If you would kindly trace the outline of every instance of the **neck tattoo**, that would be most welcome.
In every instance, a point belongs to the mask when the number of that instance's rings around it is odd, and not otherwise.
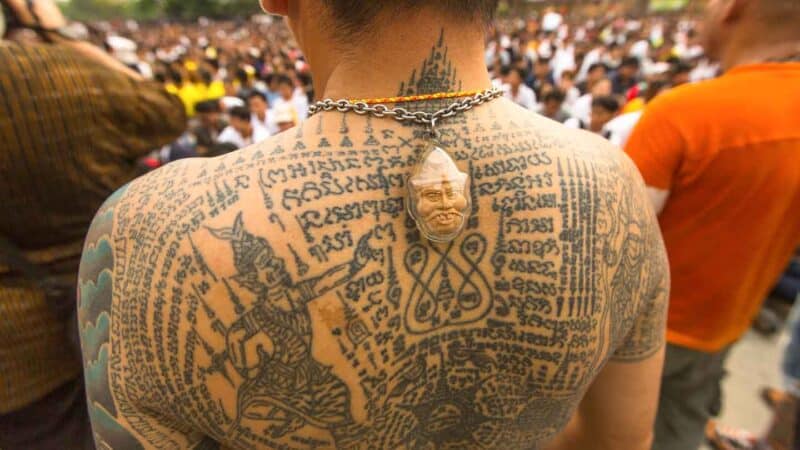
[[[398,121],[422,125],[428,128],[428,138],[421,158],[407,178],[406,205],[422,236],[433,242],[451,242],[461,234],[472,210],[471,198],[469,190],[469,174],[459,169],[453,157],[440,142],[436,126],[440,120],[450,118],[502,96],[502,90],[492,88],[467,97],[468,93],[443,93],[391,98],[392,103],[404,103],[467,96],[433,113],[421,111],[411,112],[401,107],[390,108],[383,104],[370,105],[377,102],[368,99],[355,102],[344,100],[335,101],[330,99],[320,101],[308,108],[310,115],[320,112],[336,110],[343,113],[352,112],[361,115],[367,114],[380,118],[390,117]]]

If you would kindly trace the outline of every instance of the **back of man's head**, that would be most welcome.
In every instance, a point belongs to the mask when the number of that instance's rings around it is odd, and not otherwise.
[[[800,41],[800,1],[796,0],[715,0],[708,3],[701,35],[703,46],[707,54],[713,58],[724,58],[725,53],[729,54],[747,47],[753,52],[758,53],[756,46],[767,47],[788,43],[787,41]],[[721,61],[729,66],[736,61]]]
[[[231,119],[236,119],[249,122],[251,115],[250,111],[247,107],[241,106],[237,106],[230,109],[228,113]]]
[[[612,96],[601,96],[593,99],[592,104],[592,108],[600,108],[605,111],[612,114],[616,114],[619,110],[620,106],[619,102],[616,97]]]
[[[789,25],[790,29],[796,32],[794,33],[800,36],[800,1],[796,0],[748,0],[753,4],[755,16],[766,25]]]
[[[320,0],[328,9],[335,22],[335,26],[341,32],[349,34],[359,34],[372,27],[383,17],[396,19],[398,15],[426,8],[432,8],[452,19],[464,22],[489,23],[493,18],[500,0],[402,0],[386,1],[364,0]]]

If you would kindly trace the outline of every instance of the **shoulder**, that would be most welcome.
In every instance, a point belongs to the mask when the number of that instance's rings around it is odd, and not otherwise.
[[[668,90],[660,94],[647,104],[646,109],[647,114],[651,115],[655,113],[676,116],[679,114],[684,114],[699,110],[708,111],[708,108],[715,106],[720,94],[725,92],[728,81],[725,76],[718,78],[692,83],[688,83]]]
[[[597,134],[570,126],[570,122],[576,125],[577,120],[573,118],[562,124],[548,120],[536,125],[534,132],[539,145],[547,149],[556,163],[558,178],[568,179],[580,176],[583,172],[571,169],[570,164],[579,164],[582,169],[593,173],[591,179],[595,189],[624,191],[626,195],[635,197],[638,202],[646,199],[646,190],[641,174],[629,156],[617,146],[605,138]]]

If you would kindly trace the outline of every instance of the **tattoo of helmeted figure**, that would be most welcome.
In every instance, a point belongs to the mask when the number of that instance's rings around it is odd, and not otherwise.
[[[348,387],[328,368],[314,360],[311,354],[312,333],[310,316],[306,306],[309,302],[346,283],[368,263],[375,253],[368,244],[373,232],[366,233],[358,243],[352,261],[331,268],[322,275],[295,282],[287,269],[284,259],[278,256],[268,241],[247,231],[240,212],[231,228],[208,229],[214,236],[229,242],[233,251],[236,274],[232,279],[256,297],[253,307],[241,315],[226,331],[226,356],[244,381],[238,392],[234,430],[245,420],[261,422],[272,438],[279,438],[308,424],[325,429],[332,429],[352,424]]]

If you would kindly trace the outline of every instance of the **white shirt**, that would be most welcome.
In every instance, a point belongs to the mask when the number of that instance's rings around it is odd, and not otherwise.
[[[603,52],[601,48],[596,48],[589,51],[585,56],[583,62],[579,71],[576,77],[576,81],[580,82],[585,80],[588,74],[589,67],[593,64],[601,61]]]
[[[581,96],[580,91],[577,87],[573,86],[566,91],[564,107],[568,112],[571,112],[574,106],[577,101]]]
[[[257,134],[268,137],[272,136],[280,132],[276,123],[274,123],[272,111],[268,110],[263,121],[259,119],[255,113],[252,114],[251,119],[251,124],[254,129],[254,135]]]
[[[285,105],[289,105],[294,113],[295,123],[297,125],[305,120],[308,115],[308,103],[307,96],[301,91],[297,89],[291,100],[287,101],[282,98],[277,99],[272,106],[272,111],[283,110],[287,108]]]
[[[574,46],[570,45],[565,47],[560,46],[556,51],[552,61],[554,82],[558,83],[560,82],[562,73],[567,70],[575,70],[576,64],[574,54]]]
[[[641,61],[646,59],[649,55],[650,45],[647,40],[639,40],[632,45],[629,54],[636,57]]]
[[[299,121],[302,122],[306,120],[308,116],[309,103],[308,102],[308,97],[304,91],[300,88],[296,88],[292,101],[298,113]]]
[[[546,31],[554,31],[559,28],[563,21],[563,17],[558,13],[552,11],[547,13],[543,16],[542,23],[542,28]]]
[[[618,116],[607,123],[603,128],[604,134],[608,135],[608,138],[611,143],[620,148],[624,147],[631,134],[642,115],[643,111],[637,111]]]
[[[537,101],[535,92],[531,88],[524,84],[520,84],[516,96],[512,92],[511,86],[507,84],[503,86],[504,92],[504,97],[529,110],[535,111],[537,107]]]
[[[269,138],[269,134],[262,129],[254,129],[252,135],[248,138],[243,137],[236,129],[231,126],[227,126],[219,135],[218,140],[221,143],[229,143],[235,145],[239,149],[249,146],[255,143],[261,142]]]
[[[569,111],[572,117],[581,121],[585,123],[589,122],[591,118],[591,108],[593,97],[591,94],[585,94],[576,100],[572,106],[571,110]]]
[[[291,99],[288,101],[279,96],[273,103],[271,110],[276,110],[280,108],[285,108],[282,104],[290,104],[296,113],[296,124],[303,122],[308,116],[308,111],[309,107],[307,95],[300,88],[296,88]]]

